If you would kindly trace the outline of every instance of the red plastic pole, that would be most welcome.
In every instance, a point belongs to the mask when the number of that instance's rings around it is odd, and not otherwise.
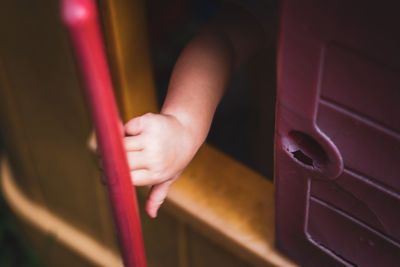
[[[70,37],[85,85],[86,94],[90,107],[102,160],[109,197],[111,204],[118,237],[125,266],[134,267],[146,267],[146,261],[135,191],[132,185],[127,161],[122,142],[121,122],[115,100],[103,42],[101,33],[95,0],[62,0],[61,7],[63,20],[70,33]]]

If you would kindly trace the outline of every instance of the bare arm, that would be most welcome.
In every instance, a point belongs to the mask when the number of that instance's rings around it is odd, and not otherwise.
[[[234,72],[260,47],[264,35],[260,25],[255,21],[253,17],[237,7],[228,6],[220,12],[186,47],[176,63],[170,82],[167,96],[162,109],[161,113],[175,116],[183,124],[193,130],[193,134],[198,138],[198,144],[202,143],[206,137],[216,108]]]
[[[185,48],[175,65],[169,86],[167,96],[160,114],[148,114],[133,119],[125,125],[126,132],[132,136],[125,138],[125,145],[131,170],[132,181],[136,185],[153,185],[146,204],[146,210],[151,217],[155,217],[158,209],[164,200],[171,185],[191,160],[204,141],[208,133],[215,110],[233,74],[262,44],[265,35],[261,27],[253,17],[238,7],[226,6]]]

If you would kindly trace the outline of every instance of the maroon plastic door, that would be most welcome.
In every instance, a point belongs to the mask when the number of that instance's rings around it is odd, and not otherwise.
[[[305,266],[331,266],[340,265],[377,266],[400,266],[400,66],[400,5],[398,1],[355,1],[285,0],[281,6],[280,33],[278,63],[278,93],[275,141],[276,173],[276,241],[278,248],[297,261]]]

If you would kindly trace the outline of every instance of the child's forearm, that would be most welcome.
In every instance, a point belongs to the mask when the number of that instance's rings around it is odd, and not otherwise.
[[[176,64],[169,85],[168,93],[162,108],[161,113],[175,116],[192,134],[196,143],[196,147],[201,145],[206,137],[216,108],[231,77],[233,60],[233,53],[226,40],[222,37],[212,33],[203,33],[192,41],[184,50]]]
[[[193,135],[193,139],[197,148],[204,142],[210,127],[215,110],[230,80],[232,74],[257,48],[261,43],[262,30],[250,15],[235,7],[226,7],[204,30],[187,45],[176,64],[171,78],[167,96],[162,109],[161,113],[175,116]]]

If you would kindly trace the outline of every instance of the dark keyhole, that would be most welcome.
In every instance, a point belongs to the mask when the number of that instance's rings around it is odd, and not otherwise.
[[[313,166],[313,160],[302,152],[301,150],[297,150],[293,152],[291,152],[296,159],[305,164],[311,166]]]
[[[309,135],[299,131],[290,131],[287,137],[283,139],[283,144],[284,148],[296,161],[305,166],[318,169],[322,169],[327,162],[327,157],[325,152],[322,146],[313,138]]]

